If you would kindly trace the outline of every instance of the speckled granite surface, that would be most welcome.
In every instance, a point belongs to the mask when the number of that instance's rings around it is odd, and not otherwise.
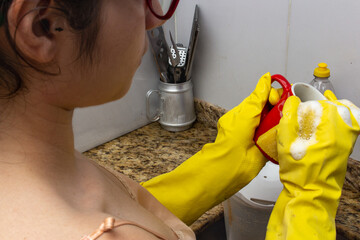
[[[360,162],[355,160],[349,159],[345,182],[343,188],[342,194],[336,218],[337,232],[341,235],[348,239],[360,239]]]
[[[172,170],[184,161],[201,149],[204,144],[214,141],[217,133],[216,126],[217,120],[227,111],[223,109],[199,100],[195,100],[195,105],[197,116],[197,120],[191,129],[181,132],[173,133],[165,130],[157,123],[150,124],[104,144],[84,153],[87,156],[104,165],[109,165],[118,171],[127,175],[139,182],[147,180],[158,175]],[[360,219],[359,215],[360,207],[360,162],[350,159],[348,165],[348,169],[341,199],[336,219],[337,229],[338,233],[348,239],[360,239]],[[223,206],[220,204],[207,212],[190,227],[197,233],[201,232],[208,226],[215,222],[223,217]]]

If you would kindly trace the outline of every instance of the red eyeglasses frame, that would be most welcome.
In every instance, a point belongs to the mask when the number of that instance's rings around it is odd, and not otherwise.
[[[152,5],[152,1],[158,1],[156,0],[147,0],[147,3],[151,12],[158,18],[162,20],[169,20],[167,19],[171,18],[175,11],[180,0],[172,0],[172,2],[167,13],[163,16],[157,14],[153,9]]]

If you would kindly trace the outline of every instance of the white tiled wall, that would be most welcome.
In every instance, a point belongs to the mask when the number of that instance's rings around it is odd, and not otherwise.
[[[348,98],[360,107],[360,0],[354,0],[339,1],[335,0],[228,0],[224,1],[212,0],[181,0],[176,16],[177,40],[187,45],[190,32],[192,18],[195,4],[199,4],[200,10],[201,31],[193,71],[193,80],[196,97],[229,109],[240,103],[254,88],[258,79],[266,72],[283,74],[292,82],[310,82],[313,77],[312,73],[318,62],[327,62],[331,70],[332,79],[338,98]],[[352,158],[360,160],[360,139],[353,152]]]
[[[223,1],[213,0],[201,0],[195,1],[183,0],[180,4],[177,14],[178,39],[187,45],[190,32],[191,23],[195,4],[200,6],[200,33],[198,46],[195,58],[193,80],[195,87],[195,96],[229,109],[239,103],[249,92],[254,87],[257,80],[260,76],[268,71],[281,73],[285,71],[287,14],[288,5],[287,1],[251,0],[246,1],[232,0]],[[276,9],[276,13],[271,9]]]
[[[292,82],[309,82],[312,78],[312,72],[317,63],[324,61],[328,63],[331,69],[333,83],[339,98],[347,98],[360,106],[360,34],[360,0],[354,0],[228,0],[224,1],[212,0],[181,0],[175,18],[168,22],[164,28],[167,35],[170,28],[179,43],[188,44],[195,3],[199,5],[201,30],[193,70],[193,77],[195,96],[201,99],[228,109],[232,108],[241,102],[254,88],[258,79],[266,72],[283,74]],[[74,126],[76,146],[79,150],[85,150],[142,126],[148,123],[145,113],[145,95],[148,89],[156,88],[158,79],[155,64],[149,51],[144,59],[142,64],[134,79],[134,83],[128,95],[122,100],[97,107],[77,110],[74,119]],[[360,161],[360,139],[354,150],[352,157]]]
[[[288,73],[288,78],[297,81],[304,81],[312,77],[312,71],[318,62],[324,61],[328,63],[331,71],[331,78],[339,98],[348,98],[360,107],[360,27],[358,27],[360,23],[360,1],[354,0],[341,1],[317,0],[315,1],[307,0],[292,1],[292,8],[290,20],[290,27]]]

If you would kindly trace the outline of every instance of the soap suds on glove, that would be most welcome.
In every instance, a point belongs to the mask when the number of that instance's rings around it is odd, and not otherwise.
[[[360,125],[360,109],[350,101],[345,99],[343,100],[339,100],[339,102],[343,104],[349,108],[352,114],[356,120],[359,125]],[[348,125],[352,127],[352,124]],[[351,119],[349,120],[350,122],[351,124]],[[344,121],[346,122],[345,119]]]
[[[338,105],[337,104],[337,109],[338,113],[346,124],[351,127],[352,127],[352,124],[350,112],[348,108],[344,106]]]
[[[319,124],[321,120],[322,112],[322,107],[320,103],[315,101],[306,101],[308,102],[303,102],[299,105],[297,113],[298,115],[298,121],[299,127],[298,136],[295,141],[291,144],[290,151],[292,157],[296,160],[302,159],[305,155],[308,147],[316,143],[317,142],[315,134],[316,133],[316,129]]]

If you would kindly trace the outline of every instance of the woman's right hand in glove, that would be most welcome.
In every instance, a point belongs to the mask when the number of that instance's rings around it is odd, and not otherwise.
[[[333,100],[314,101],[301,103],[299,98],[293,96],[288,99],[283,110],[283,116],[278,126],[277,139],[277,144],[280,169],[280,178],[284,186],[271,215],[268,225],[266,239],[336,239],[335,217],[346,173],[347,161],[360,131],[360,109],[347,100]]]

